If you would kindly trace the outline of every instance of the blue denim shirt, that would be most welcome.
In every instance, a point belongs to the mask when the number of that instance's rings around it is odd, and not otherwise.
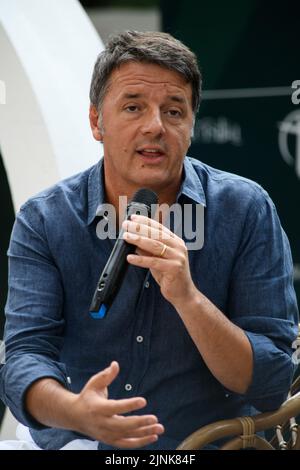
[[[47,449],[57,449],[80,435],[71,431],[45,427],[34,420],[24,409],[24,394],[34,381],[43,377],[52,377],[74,392],[79,392],[91,376],[109,365],[113,359],[120,363],[120,374],[109,388],[109,396],[114,399],[143,395],[149,404],[138,413],[154,413],[165,427],[165,433],[149,449],[173,449],[188,435],[204,424],[254,412],[253,408],[264,411],[276,408],[285,397],[293,374],[292,343],[297,334],[297,308],[292,279],[292,262],[288,240],[282,229],[274,206],[267,194],[259,185],[244,178],[220,171],[187,157],[184,162],[184,175],[177,201],[205,205],[205,236],[203,249],[189,252],[191,274],[196,286],[234,323],[244,329],[252,345],[254,357],[254,371],[251,385],[244,396],[226,390],[210,372],[173,306],[162,297],[159,287],[148,270],[130,266],[123,284],[107,316],[101,320],[90,318],[89,307],[96,284],[113,246],[113,240],[100,240],[96,234],[96,211],[104,196],[102,162],[82,173],[66,180],[41,193],[24,204],[16,219],[9,249],[9,292],[6,309],[6,363],[1,370],[1,397],[18,420],[31,428],[31,433],[38,446]],[[99,449],[110,449],[107,445],[99,442]]]

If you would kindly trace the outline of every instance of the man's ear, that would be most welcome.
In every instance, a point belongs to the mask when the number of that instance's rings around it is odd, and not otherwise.
[[[90,125],[94,139],[98,141],[102,141],[103,140],[103,136],[98,126],[99,113],[94,105],[90,105],[89,114]]]

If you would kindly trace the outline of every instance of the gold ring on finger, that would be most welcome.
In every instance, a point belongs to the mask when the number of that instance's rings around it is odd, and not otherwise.
[[[163,247],[161,253],[157,256],[162,257],[163,257],[164,253],[166,252],[167,246],[166,244],[163,244]]]

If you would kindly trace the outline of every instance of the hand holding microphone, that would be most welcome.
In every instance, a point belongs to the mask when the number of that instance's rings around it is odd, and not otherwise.
[[[165,226],[157,221],[141,215],[135,214],[128,220],[123,221],[123,228],[125,232],[123,236],[126,241],[131,244],[137,249],[136,253],[131,253],[127,258],[129,264],[150,270],[152,276],[160,287],[160,291],[167,301],[171,303],[180,315],[182,311],[186,310],[187,302],[192,299],[198,296],[199,292],[192,279],[190,269],[188,251],[184,240],[175,234]]]
[[[136,247],[128,243],[123,239],[124,229],[121,229],[111,254],[100,276],[90,307],[91,316],[96,319],[104,318],[116,295],[121,286],[125,274],[128,267],[127,255],[135,252]],[[149,189],[139,189],[135,194],[127,207],[126,216],[126,220],[130,220],[132,214],[136,214],[151,217],[151,206],[157,204],[158,200],[156,193]]]

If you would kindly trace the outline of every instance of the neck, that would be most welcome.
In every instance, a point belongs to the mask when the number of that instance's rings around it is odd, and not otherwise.
[[[136,187],[130,186],[130,188],[128,187],[118,185],[117,182],[109,180],[107,182],[105,179],[105,184],[106,202],[113,205],[115,208],[117,216],[117,223],[119,223],[120,211],[124,211],[126,207],[120,207],[120,197],[122,196],[127,198],[127,203],[131,200],[136,191],[142,188],[136,185]],[[176,185],[172,184],[163,188],[159,188],[153,187],[149,188],[156,192],[158,197],[158,201],[159,205],[165,205],[170,206],[176,202],[176,197],[180,187],[181,181],[179,181]]]

